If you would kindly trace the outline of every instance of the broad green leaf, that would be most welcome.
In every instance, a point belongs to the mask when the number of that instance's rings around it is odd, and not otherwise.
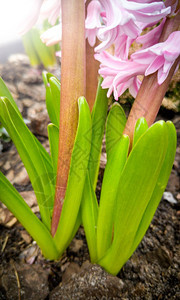
[[[51,90],[52,94],[52,99],[55,112],[56,116],[56,121],[55,125],[59,127],[60,110],[60,83],[55,77],[51,77],[49,80]]]
[[[119,104],[120,103],[114,103],[111,108],[107,118],[106,131],[106,144],[107,160],[109,155],[111,155],[111,150],[114,154],[114,148],[121,138],[126,124],[126,116],[123,109]]]
[[[45,165],[48,172],[48,173],[52,173],[53,171],[51,158],[49,154],[42,145],[37,138],[33,135],[32,136],[34,139],[35,143],[36,143],[38,148],[40,152]]]
[[[88,104],[84,97],[80,97],[78,101],[79,107],[79,120],[76,137],[72,153],[71,160],[69,175],[65,198],[59,223],[54,239],[56,243],[58,249],[61,254],[63,253],[72,237],[73,231],[77,218],[80,206],[86,175],[88,164],[91,145],[91,125],[91,116]]]
[[[92,186],[90,180],[88,172],[87,174],[82,198],[81,209],[82,221],[85,232],[87,242],[90,255],[92,263],[97,261],[97,244],[96,233],[97,223],[98,209],[98,205],[95,193]]]
[[[30,63],[32,66],[36,66],[41,64],[41,61],[33,44],[31,33],[31,31],[29,31],[21,37],[23,38],[22,39],[25,51],[27,54],[29,58],[30,62]]]
[[[161,199],[164,191],[168,182],[169,177],[170,175],[174,160],[176,151],[176,145],[177,141],[176,130],[172,122],[168,121],[166,124],[168,131],[168,145],[166,154],[157,182],[150,200],[140,222],[132,247],[130,251],[129,256],[133,253],[139,244],[148,228],[149,225],[152,219]]]
[[[56,179],[57,168],[58,156],[58,152],[59,136],[59,130],[56,125],[52,124],[49,124],[48,127],[48,134],[50,146],[51,156],[52,159],[53,171]]]
[[[134,147],[136,143],[139,139],[146,131],[148,129],[148,125],[146,120],[144,119],[146,118],[141,117],[143,118],[138,119],[137,123],[136,121],[135,131],[134,129],[133,143],[133,147]]]
[[[116,206],[116,196],[121,175],[123,169],[126,162],[128,153],[129,145],[129,138],[127,135],[123,135],[119,141],[113,146],[113,150],[111,150],[111,154],[108,158],[107,163],[104,174],[101,192],[99,212],[98,218],[97,229],[97,244],[98,258],[102,258],[110,246],[112,241],[112,236]]]
[[[47,228],[38,218],[31,210],[19,193],[17,191],[0,171],[0,201],[5,204],[7,208],[11,211],[24,227],[30,234],[37,243],[41,249],[44,256],[48,259],[53,260],[58,258],[58,252],[56,248],[55,244],[51,235]]]
[[[59,128],[59,124],[60,108],[60,83],[57,78],[52,75],[52,74],[45,71],[44,71],[42,75],[43,75],[43,78],[46,89],[46,105],[50,120],[54,124]]]
[[[49,83],[49,80],[51,77],[55,77],[52,73],[45,71],[42,72],[43,81],[45,86]]]
[[[160,121],[149,128],[136,144],[132,150],[129,156],[121,176],[119,187],[117,193],[117,203],[114,227],[114,237],[112,245],[105,255],[98,263],[113,274],[117,274],[120,269],[129,257],[129,253],[142,217],[150,200],[158,179],[162,165],[163,164],[166,152],[168,140],[167,133],[167,127],[164,121]]]
[[[99,169],[100,159],[101,153],[102,141],[104,133],[105,124],[107,115],[108,105],[107,90],[102,88],[101,86],[103,78],[100,78],[97,91],[95,103],[92,112],[92,140],[90,157],[88,169],[89,169],[89,174],[91,183],[95,191],[96,188],[97,180]]]
[[[23,119],[17,106],[17,105],[8,89],[5,84],[1,77],[0,78],[0,97],[7,97],[10,101],[16,111],[20,117],[21,118]],[[37,137],[33,136],[36,143],[40,150],[44,160],[45,160],[47,167],[49,171],[50,173],[52,169],[50,157],[46,150],[44,148],[41,144],[36,138]]]
[[[22,119],[22,117],[18,108],[18,107],[11,94],[4,82],[2,78],[0,76],[0,97],[4,97],[8,98],[11,103],[16,111],[19,115]]]
[[[6,98],[1,98],[0,103],[0,119],[3,125],[6,129],[11,137],[27,170],[33,187],[36,195],[39,206],[42,219],[48,228],[50,228],[51,222],[50,210],[52,209],[54,198],[53,174],[53,170],[51,167],[51,174],[50,171],[47,167],[46,162],[43,158],[44,152],[42,152],[37,142],[32,134],[28,128],[25,124],[23,120],[16,111],[9,100]]]

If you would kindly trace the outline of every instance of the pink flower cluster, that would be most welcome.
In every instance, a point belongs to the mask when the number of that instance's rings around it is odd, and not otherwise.
[[[99,72],[104,79],[102,86],[108,89],[108,97],[113,93],[116,100],[128,87],[130,92],[135,98],[141,83],[138,76],[142,75],[146,76],[158,71],[158,83],[161,84],[167,77],[170,69],[174,62],[180,54],[180,49],[179,45],[180,39],[180,31],[173,32],[165,42],[159,44],[159,39],[163,29],[167,16],[174,16],[178,0],[175,1],[169,0],[164,1],[160,0],[155,1],[151,0],[93,0],[88,4],[87,11],[87,16],[85,21],[86,35],[90,45],[94,46],[97,38],[99,40],[98,44],[95,48],[95,58],[101,62]],[[39,17],[42,19],[47,19],[53,27],[47,30],[41,37],[42,41],[48,46],[61,42],[61,0],[27,0],[28,6],[29,18],[25,13],[21,25],[23,24],[21,33],[25,33],[35,24]],[[130,55],[130,48],[133,43],[139,44],[139,50]],[[106,51],[113,45],[114,55],[110,54]],[[58,18],[59,24],[55,25]]]
[[[86,22],[86,35],[91,46],[95,46],[96,36],[101,43],[95,47],[95,58],[101,62],[99,72],[104,79],[102,85],[103,88],[108,88],[108,97],[113,93],[116,100],[123,94],[128,87],[130,92],[135,98],[141,84],[138,75],[148,75],[158,71],[158,83],[161,84],[167,77],[170,69],[174,62],[180,54],[180,48],[178,44],[180,41],[180,31],[173,32],[164,43],[158,43],[167,16],[174,13],[177,4],[177,0],[171,7],[171,1],[131,0],[92,0],[88,7]],[[130,55],[129,52],[130,48],[133,43],[142,45],[141,49]],[[105,51],[113,45],[114,51],[114,56]],[[146,28],[150,28],[147,34],[143,34]]]

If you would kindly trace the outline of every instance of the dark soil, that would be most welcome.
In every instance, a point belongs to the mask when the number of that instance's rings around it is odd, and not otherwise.
[[[42,256],[37,246],[23,228],[1,204],[0,207],[0,299],[44,300],[67,299],[146,299],[180,299],[179,248],[180,233],[179,228],[180,206],[179,175],[180,147],[178,146],[175,160],[171,176],[166,190],[170,193],[162,199],[151,224],[146,234],[138,248],[116,277],[106,273],[100,266],[89,264],[89,256],[83,228],[80,228],[71,244],[67,249],[60,261],[52,262],[45,260]],[[41,77],[41,72],[37,69],[32,69],[25,58],[17,56],[5,65],[0,65],[0,74],[8,85],[24,117],[30,121],[29,126],[39,138],[43,144],[48,150],[47,135],[44,129],[48,120],[45,110],[44,104],[45,92]],[[3,150],[0,154],[0,169],[20,192],[32,194],[32,188],[19,157],[11,142],[7,143],[2,141]],[[171,118],[177,129],[179,146],[180,134],[179,114],[163,109],[159,118],[167,119]],[[103,173],[103,162],[100,171],[97,189],[97,197],[100,193],[101,183]],[[43,126],[38,121],[38,113],[44,113]],[[31,206],[37,214],[36,205],[33,201]],[[51,73],[55,72],[59,76],[55,68]]]

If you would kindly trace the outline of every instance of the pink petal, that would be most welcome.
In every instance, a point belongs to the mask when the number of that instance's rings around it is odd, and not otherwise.
[[[152,62],[146,70],[145,75],[146,76],[147,76],[155,72],[163,66],[164,62],[164,58],[161,56],[157,56]]]

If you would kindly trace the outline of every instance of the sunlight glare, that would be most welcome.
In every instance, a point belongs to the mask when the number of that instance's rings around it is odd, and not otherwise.
[[[23,10],[24,5],[27,0],[0,0],[0,44],[3,44],[17,39],[21,37],[19,36],[18,32],[18,28],[17,23],[18,25],[18,20],[22,18]]]

